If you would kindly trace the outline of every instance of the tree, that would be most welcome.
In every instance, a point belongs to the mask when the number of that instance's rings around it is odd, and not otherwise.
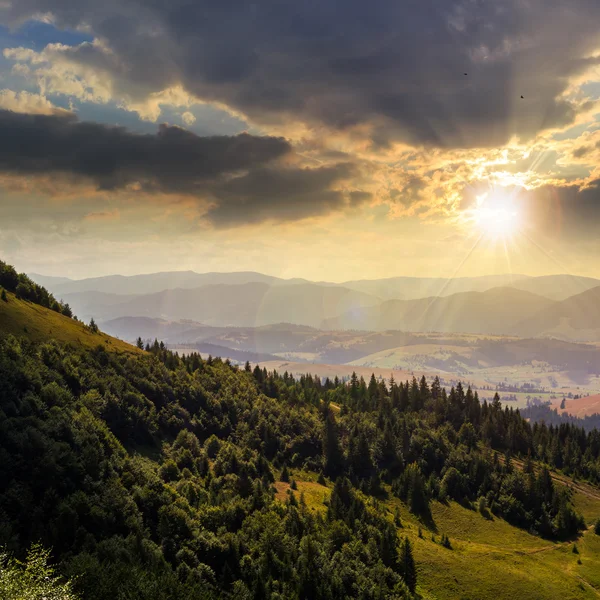
[[[416,567],[412,551],[412,547],[407,536],[401,546],[399,564],[400,571],[405,582],[410,591],[414,593],[416,589],[417,579]]]
[[[8,302],[7,294],[5,289],[2,289],[0,296],[0,299],[5,302]]]
[[[343,456],[339,441],[337,426],[334,415],[331,409],[327,406],[327,410],[325,422],[323,447],[324,451],[324,471],[327,476],[331,477],[335,477],[341,473],[343,469]]]
[[[98,333],[99,330],[97,325],[92,317],[89,324],[89,328],[92,333]]]
[[[0,553],[0,598],[15,600],[77,600],[77,596],[73,592],[71,582],[63,580],[55,575],[54,568],[48,564],[50,552],[37,543],[29,548],[25,562],[18,561],[5,553]]]
[[[61,314],[70,318],[74,317],[73,316],[72,310],[69,304],[65,303],[60,305],[60,310]]]
[[[136,341],[136,347],[142,350],[144,349],[144,346],[143,341],[141,337],[138,337]]]

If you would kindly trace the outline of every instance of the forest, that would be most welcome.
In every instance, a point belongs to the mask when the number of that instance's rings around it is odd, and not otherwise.
[[[157,341],[145,347],[145,352],[114,352],[101,345],[89,350],[51,340],[37,344],[24,337],[0,335],[0,544],[11,561],[40,555],[55,566],[59,577],[72,583],[73,594],[86,600],[196,598],[342,599],[412,598],[417,596],[418,570],[408,538],[402,535],[402,519],[385,508],[385,498],[398,497],[428,528],[431,503],[457,501],[468,509],[499,518],[549,540],[573,540],[586,525],[572,506],[569,488],[553,483],[549,468],[598,484],[600,480],[600,434],[569,424],[529,424],[516,409],[503,408],[497,396],[492,403],[480,402],[476,392],[459,384],[447,392],[437,378],[400,382],[354,377],[345,382],[306,375],[298,379],[248,364],[241,368],[217,358],[175,354]],[[318,506],[297,489],[295,476],[314,475],[315,485],[328,492]],[[277,498],[277,482],[290,482],[285,499]],[[452,551],[451,539],[444,535],[440,543]]]

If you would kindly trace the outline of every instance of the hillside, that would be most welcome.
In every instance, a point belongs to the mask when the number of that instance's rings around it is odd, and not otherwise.
[[[600,340],[600,286],[568,298],[561,302],[543,308],[536,314],[519,324],[518,329],[522,331],[524,335],[541,336],[549,336],[567,340],[571,339],[595,341]]]
[[[86,292],[101,292],[107,294],[150,294],[169,289],[191,289],[209,285],[240,285],[250,283],[265,283],[271,285],[279,283],[298,283],[306,281],[299,279],[287,280],[255,272],[209,273],[198,273],[191,271],[174,271],[166,272],[136,275],[130,276],[114,275],[76,280],[67,280],[63,278],[47,277],[37,274],[31,274],[32,279],[47,287],[56,295],[63,295]]]
[[[517,414],[495,405],[480,405],[475,395],[459,387],[446,396],[434,382],[384,388],[375,383],[325,384],[306,376],[299,384],[285,376],[238,370],[218,360],[208,363],[195,356],[182,359],[160,349],[133,357],[46,342],[43,346],[0,336],[0,380],[2,384],[0,434],[0,477],[11,484],[0,495],[0,541],[19,554],[38,538],[53,551],[60,571],[74,579],[83,600],[167,600],[267,598],[279,590],[285,599],[410,598],[412,588],[424,598],[464,597],[499,600],[517,597],[592,597],[600,561],[600,538],[586,528],[600,516],[600,502],[596,488],[580,483],[570,492],[571,481],[558,473],[551,475],[538,464],[534,478],[523,476],[524,462],[510,467],[490,455],[490,445],[503,454],[513,444],[517,455],[537,457],[544,444],[554,447],[559,437],[542,426],[534,432]],[[595,451],[565,454],[558,445],[556,459],[581,477],[597,478]],[[567,445],[589,443],[577,431]],[[337,402],[324,412],[321,400]],[[580,549],[577,557],[571,550],[575,541]]]
[[[589,290],[600,286],[600,280],[593,278],[570,275],[553,275],[519,279],[511,284],[512,287],[540,295],[553,300],[561,301]]]
[[[549,407],[553,410],[555,409],[560,414],[567,414],[579,418],[595,415],[600,415],[600,394],[596,394],[588,396],[572,399],[565,399],[565,408],[561,408],[562,400],[558,400]]]
[[[480,403],[477,393],[459,384],[447,389],[434,377],[397,382],[352,376],[348,382],[251,367],[240,369],[219,359],[203,360],[197,353],[179,357],[157,343],[144,353],[99,333],[81,339],[85,325],[8,293],[0,318],[0,480],[7,483],[0,491],[0,545],[21,558],[35,541],[50,549],[59,573],[74,580],[74,590],[84,600],[246,600],[283,598],[293,600],[392,600],[469,598],[501,600],[518,597],[555,598],[592,598],[599,583],[600,539],[593,526],[600,516],[600,447],[598,431],[532,425],[497,399]],[[290,328],[300,335],[321,334],[304,328]],[[264,327],[264,332],[280,332],[279,327]]]
[[[52,339],[84,348],[92,348],[101,345],[112,351],[134,354],[140,352],[137,348],[123,341],[101,332],[94,333],[82,322],[76,321],[61,314],[31,302],[19,299],[14,294],[7,292],[8,302],[0,301],[0,333],[21,336],[25,336],[33,341],[42,342]]]
[[[323,322],[324,329],[352,329],[380,331],[390,329],[418,332],[426,331],[500,334],[508,334],[514,332],[517,324],[554,304],[551,300],[525,291],[508,288],[495,288],[484,292],[472,292],[460,293],[445,297],[437,297],[406,301],[390,300],[378,306],[348,312],[340,317]]]
[[[312,284],[270,285],[263,283],[247,283],[238,285],[209,285],[192,289],[169,289],[158,293],[133,296],[111,295],[100,295],[90,292],[63,295],[64,299],[70,303],[76,313],[85,318],[92,316],[98,320],[106,320],[122,317],[153,317],[165,320],[192,320],[211,326],[235,326],[239,327],[258,326],[286,322],[314,327],[318,327],[324,320],[347,311],[374,305],[380,302],[378,298],[344,288]]]
[[[459,293],[485,291],[497,287],[516,287],[520,284],[534,279],[524,275],[512,274],[494,275],[476,277],[437,278],[421,277],[396,277],[373,280],[361,280],[349,281],[339,284],[352,289],[377,296],[387,300],[395,299],[404,300],[411,300],[442,296],[448,296]]]

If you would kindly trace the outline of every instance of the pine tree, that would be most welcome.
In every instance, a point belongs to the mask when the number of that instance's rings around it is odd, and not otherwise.
[[[289,482],[290,480],[289,472],[287,468],[287,465],[284,464],[280,477],[280,481],[285,482]]]
[[[324,471],[327,476],[331,477],[335,477],[341,473],[343,468],[343,456],[339,441],[337,426],[334,415],[331,409],[327,408],[324,432],[324,440],[323,444],[324,452]]]
[[[93,318],[92,317],[89,324],[89,328],[92,333],[98,333],[99,330],[98,327]]]
[[[416,591],[417,577],[416,568],[411,545],[408,537],[405,537],[401,547],[399,563],[400,571],[405,582],[412,594]]]
[[[141,337],[138,337],[136,341],[136,344],[137,348],[142,349],[144,349],[144,345]]]

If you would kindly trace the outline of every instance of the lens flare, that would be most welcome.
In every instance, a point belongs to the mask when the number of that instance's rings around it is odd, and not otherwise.
[[[493,193],[487,193],[477,197],[477,203],[475,207],[469,211],[471,221],[484,237],[492,239],[506,239],[511,237],[518,233],[522,225],[521,217],[517,207],[513,199],[508,195],[496,191]]]

